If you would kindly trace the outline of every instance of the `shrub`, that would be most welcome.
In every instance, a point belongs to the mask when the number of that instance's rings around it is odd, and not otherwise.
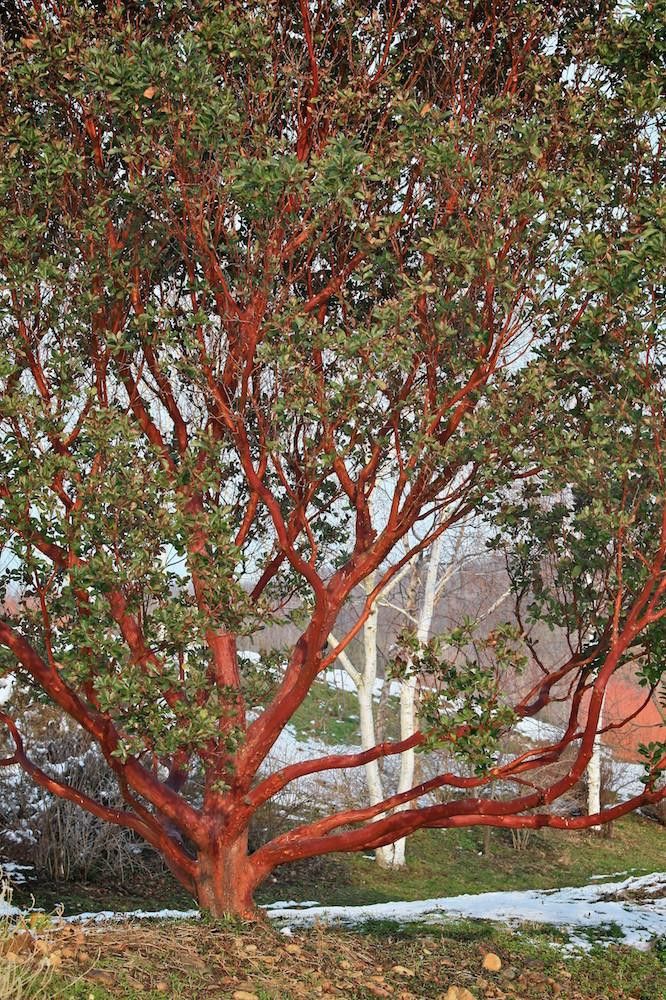
[[[18,856],[56,880],[113,879],[114,884],[124,884],[146,866],[146,853],[154,853],[126,829],[108,824],[70,802],[56,797],[36,786],[26,774],[16,767],[0,769],[0,842],[8,853]],[[30,757],[47,772],[89,796],[112,807],[122,805],[122,799],[113,774],[97,749],[85,734],[74,731],[60,719],[51,718],[45,724],[39,738],[31,743]]]

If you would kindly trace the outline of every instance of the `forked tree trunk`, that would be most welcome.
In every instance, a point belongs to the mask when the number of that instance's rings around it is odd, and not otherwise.
[[[195,881],[197,899],[201,908],[217,918],[227,915],[231,915],[246,919],[257,919],[261,912],[257,908],[253,900],[254,891],[261,880],[249,859],[247,848],[247,830],[233,841],[229,841],[222,838],[216,843],[212,843],[209,852],[198,854],[199,873]]]

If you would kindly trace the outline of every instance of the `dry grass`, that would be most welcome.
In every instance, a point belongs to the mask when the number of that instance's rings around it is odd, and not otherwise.
[[[50,949],[48,932],[40,936],[36,931],[37,921],[23,920],[16,921],[7,916],[0,916],[0,1000],[25,1000],[50,996],[49,983],[51,978],[53,966],[49,956]],[[12,903],[12,890],[10,885],[3,877],[0,869],[0,913]],[[37,949],[38,940],[43,943],[44,947]]]
[[[110,997],[128,1000],[167,997],[191,1000],[231,1000],[237,992],[245,1000],[300,1000],[306,998],[357,1000],[387,996],[396,1000],[441,1000],[451,986],[466,987],[475,999],[492,1000],[598,1000],[605,992],[594,969],[583,976],[547,944],[526,949],[507,931],[496,933],[478,925],[454,928],[410,928],[403,933],[380,926],[366,933],[317,928],[289,936],[282,935],[271,925],[213,924],[183,921],[92,926],[86,929],[86,951],[100,956],[81,989],[66,986],[81,974],[80,960],[65,958],[59,976],[60,997],[101,1000]],[[615,999],[643,996],[638,987],[643,972],[629,970],[622,985],[621,963],[634,960],[618,948],[605,963],[613,970],[611,995]],[[662,976],[661,987],[655,982],[655,964],[645,970],[651,998],[662,996],[666,978]],[[483,969],[483,958],[491,950],[502,959],[502,968],[496,973]]]

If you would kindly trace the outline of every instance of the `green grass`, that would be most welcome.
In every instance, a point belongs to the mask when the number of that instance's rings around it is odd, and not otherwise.
[[[62,906],[66,915],[92,911],[111,910],[119,912],[126,912],[138,909],[191,909],[196,905],[189,894],[168,874],[148,874],[137,875],[135,884],[128,887],[94,883],[55,882],[40,878],[28,880],[25,885],[15,887],[13,900],[16,905],[25,908],[30,908],[33,904],[47,912],[51,912]]]
[[[291,721],[300,740],[314,738],[332,747],[342,745],[357,745],[360,738],[358,707],[358,700],[355,693],[336,688],[323,681],[318,681],[312,687],[303,703],[294,714]],[[398,698],[389,697],[386,715],[384,739],[397,739],[399,734],[398,709]]]
[[[484,837],[479,829],[421,831],[408,840],[406,869],[398,873],[384,871],[361,855],[334,855],[309,863],[281,867],[258,890],[257,899],[260,904],[285,899],[316,899],[323,904],[346,905],[418,899],[499,890],[538,888],[546,889],[587,884],[592,875],[608,875],[629,869],[634,874],[663,870],[666,853],[666,830],[655,823],[633,815],[615,823],[611,838],[586,832],[544,830],[535,833],[525,851],[514,850],[508,833],[497,830],[490,831],[488,855],[483,853]],[[31,881],[15,890],[16,905],[29,906],[34,895],[36,905],[50,911],[62,903],[67,914],[106,909],[126,912],[134,909],[193,908],[193,899],[167,874],[139,875],[134,885],[124,888],[92,884]]]
[[[294,865],[294,878],[286,868],[277,884],[266,883],[260,890],[261,901],[267,902],[288,896],[295,899],[318,898],[322,903],[343,905],[420,899],[487,891],[535,888],[547,889],[587,884],[593,875],[606,875],[631,869],[632,874],[663,870],[666,850],[666,829],[636,815],[615,822],[611,838],[586,832],[545,830],[534,833],[526,850],[516,852],[506,831],[492,830],[489,839],[489,853],[483,853],[484,837],[480,830],[431,830],[418,832],[408,841],[406,869],[398,873],[382,870],[374,862],[359,855],[336,855],[317,879],[317,889],[313,892],[313,879]]]
[[[357,742],[360,735],[357,698],[352,692],[338,691],[321,682],[314,685],[303,703],[296,712],[291,720],[299,740],[314,738],[332,746]]]

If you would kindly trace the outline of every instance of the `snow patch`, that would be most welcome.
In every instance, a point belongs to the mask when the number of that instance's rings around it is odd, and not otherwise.
[[[280,901],[262,905],[262,908],[269,911],[275,908],[283,909],[287,907],[290,908],[297,908],[301,909],[320,906],[319,901],[299,901],[291,900],[286,902]]]
[[[66,922],[71,923],[92,922],[97,923],[122,921],[126,920],[159,919],[169,920],[174,919],[197,919],[202,915],[198,909],[185,910],[163,909],[158,911],[135,910],[126,912],[109,910],[94,912],[85,912],[64,918]]]
[[[0,876],[6,878],[14,885],[26,884],[27,876],[23,873],[34,872],[33,866],[29,865],[24,865],[9,861],[0,861]]]
[[[342,668],[329,668],[321,675],[326,684],[330,687],[338,690],[355,693],[357,689],[356,685],[348,673]],[[384,687],[388,682],[389,688],[389,695],[393,697],[399,697],[401,690],[401,685],[400,681],[396,680],[387,681],[381,677],[374,680],[373,691],[373,698],[378,699],[381,695]]]
[[[17,916],[22,912],[19,908],[10,903],[7,899],[0,896],[0,918],[4,918],[8,917]]]
[[[538,742],[556,743],[562,738],[562,729],[549,723],[533,717],[523,717],[518,721],[514,727],[515,731],[533,741]]]
[[[410,902],[396,902],[356,906],[320,906],[301,911],[275,905],[269,914],[273,918],[294,925],[318,922],[352,925],[378,919],[391,920],[401,923],[417,921],[440,923],[454,917],[485,919],[515,925],[527,922],[533,922],[561,927],[570,933],[570,945],[586,949],[590,947],[588,932],[600,928],[594,935],[596,943],[604,942],[603,927],[614,924],[623,932],[622,943],[642,949],[646,949],[654,936],[666,934],[666,872],[630,878],[622,882],[547,890],[534,890],[480,893]],[[642,899],[611,898],[628,891],[642,894]],[[605,942],[616,940],[611,933]]]
[[[540,923],[562,928],[570,933],[568,947],[590,949],[592,937],[595,943],[618,943],[615,928],[620,930],[623,944],[645,950],[655,937],[666,934],[666,872],[627,878],[623,882],[594,884],[551,890],[527,890],[470,894],[416,901],[403,901],[355,906],[321,906],[315,901],[279,901],[263,906],[270,918],[278,921],[281,934],[292,935],[292,927],[320,923],[353,925],[375,920],[389,920],[401,923],[420,921],[432,924],[443,923],[453,918],[483,919],[518,926],[527,923]],[[137,910],[126,912],[107,911],[82,913],[65,918],[70,923],[92,922],[96,923],[148,919],[194,919],[201,916],[198,910],[163,909],[156,911]],[[14,915],[19,913],[18,909],[0,899],[0,915]]]
[[[0,677],[0,706],[4,705],[8,703],[13,693],[15,685],[15,676],[12,674]]]
[[[627,869],[629,870],[615,872],[606,874],[598,874],[590,876],[590,881],[601,880],[628,875],[632,872],[639,870],[637,869]]]

